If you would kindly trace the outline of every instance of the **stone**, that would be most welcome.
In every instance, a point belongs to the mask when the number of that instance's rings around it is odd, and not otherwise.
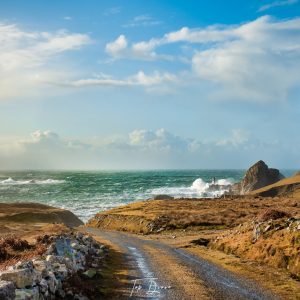
[[[74,295],[74,300],[88,300],[90,299],[85,296],[77,294]]]
[[[174,197],[168,195],[162,194],[160,195],[158,195],[154,196],[153,200],[174,200]]]
[[[71,240],[68,238],[58,238],[55,243],[56,251],[59,257],[60,256],[67,257],[71,257],[73,252],[73,250],[71,246]]]
[[[90,269],[86,271],[82,274],[89,278],[93,278],[97,273],[98,272],[94,269]]]
[[[80,251],[85,254],[88,254],[89,250],[89,248],[88,247],[84,245],[80,245]]]
[[[4,280],[11,281],[14,283],[17,288],[24,288],[28,286],[32,286],[34,284],[35,276],[35,272],[33,272],[29,269],[15,269],[17,270],[12,270],[4,271],[0,273],[0,279]]]
[[[68,273],[68,270],[65,264],[57,264],[59,265],[55,267],[54,275],[55,273],[56,277],[58,277],[63,280],[63,279],[67,277]]]
[[[43,279],[39,282],[38,286],[39,285],[41,293],[45,294],[48,290],[48,284],[47,280]]]
[[[15,269],[28,269],[33,270],[34,268],[33,262],[30,260],[28,261],[20,261],[15,265]]]
[[[80,246],[78,242],[77,241],[73,241],[75,242],[72,242],[70,246],[74,249],[77,250],[81,249],[80,248]]]
[[[76,239],[81,240],[83,237],[84,236],[82,232],[77,232],[76,235]]]
[[[65,298],[66,296],[66,294],[64,290],[63,289],[59,289],[57,292],[58,296],[61,298]]]
[[[33,260],[33,264],[36,270],[41,273],[41,275],[44,279],[47,275],[48,277],[48,272],[50,269],[50,263],[44,260]]]
[[[203,238],[198,238],[200,239],[193,240],[190,242],[196,245],[205,246],[205,247],[208,246],[208,245],[210,241],[209,239]]]
[[[0,300],[13,300],[15,297],[15,287],[13,283],[9,281],[0,280]]]
[[[48,249],[47,248],[46,254],[51,255],[55,254],[56,249],[54,244],[51,244]]]
[[[52,263],[56,261],[56,256],[52,255],[47,255],[46,257],[46,261]]]
[[[97,249],[96,252],[97,255],[100,256],[104,254],[104,249]]]
[[[58,283],[56,278],[53,272],[49,272],[49,277],[48,275],[47,281],[49,288],[49,289],[52,294],[56,294],[54,293],[56,292]]]
[[[270,168],[261,160],[260,160],[248,169],[242,181],[233,185],[231,191],[231,192],[235,194],[239,194],[243,195],[271,184],[275,183],[284,178],[284,176],[280,173],[278,169],[274,169]]]
[[[15,300],[40,300],[39,290],[38,287],[32,287],[34,288],[26,289],[17,289],[16,292]]]

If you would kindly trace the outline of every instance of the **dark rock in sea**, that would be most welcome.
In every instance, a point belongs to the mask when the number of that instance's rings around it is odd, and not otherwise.
[[[167,195],[157,195],[152,199],[157,200],[173,200],[174,198],[174,197]]]
[[[242,181],[232,186],[232,192],[235,194],[246,194],[250,192],[266,186],[275,183],[284,178],[284,176],[280,173],[278,169],[269,168],[262,160],[260,160],[248,169]]]

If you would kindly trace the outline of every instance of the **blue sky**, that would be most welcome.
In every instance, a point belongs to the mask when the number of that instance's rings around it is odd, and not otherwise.
[[[46,168],[63,169],[236,168],[245,168],[257,160],[263,159],[271,165],[283,168],[300,168],[300,138],[300,0],[260,1],[104,1],[20,1],[0,1],[0,148],[0,165],[2,169]]]

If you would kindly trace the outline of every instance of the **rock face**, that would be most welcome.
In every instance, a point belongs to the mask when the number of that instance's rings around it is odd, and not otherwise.
[[[284,176],[280,173],[278,169],[274,169],[270,168],[261,160],[260,160],[248,169],[242,181],[234,185],[232,190],[236,194],[246,194],[250,192],[266,186],[275,183],[284,178]]]

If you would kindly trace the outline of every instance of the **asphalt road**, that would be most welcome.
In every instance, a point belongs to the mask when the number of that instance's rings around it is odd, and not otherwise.
[[[183,249],[177,249],[160,242],[151,240],[147,240],[140,238],[136,235],[126,233],[106,231],[90,228],[89,232],[111,242],[119,247],[127,258],[129,274],[132,284],[124,295],[124,299],[167,299],[174,300],[195,299],[203,300],[207,299],[228,300],[237,300],[280,299],[268,291],[264,290],[256,283],[244,278],[239,277],[231,272],[197,256],[195,256]]]

